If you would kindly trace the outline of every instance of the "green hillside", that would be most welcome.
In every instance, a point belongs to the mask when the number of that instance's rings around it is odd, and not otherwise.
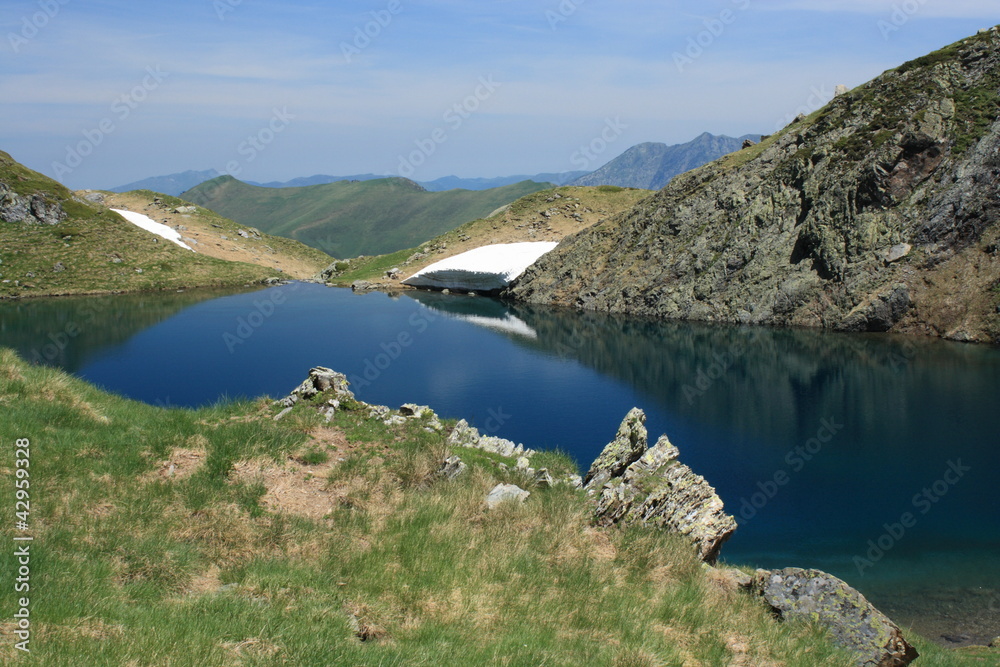
[[[399,178],[357,182],[348,181],[297,188],[267,188],[251,186],[227,175],[202,184],[184,193],[183,198],[211,209],[244,225],[255,227],[263,231],[295,239],[336,257],[382,254],[412,247],[469,221],[489,215],[492,211],[521,197],[552,186],[530,181],[483,191],[454,190],[430,193],[411,181]]]
[[[230,286],[258,283],[277,274],[271,269],[240,262],[229,262],[189,251],[131,224],[105,206],[78,197],[59,183],[18,163],[8,154],[0,151],[0,297],[157,290],[202,286]]]

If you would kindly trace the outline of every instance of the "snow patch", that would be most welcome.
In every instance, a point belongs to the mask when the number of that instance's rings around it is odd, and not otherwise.
[[[407,286],[472,291],[493,291],[505,288],[541,257],[557,246],[557,242],[523,242],[519,243],[486,245],[439,261],[421,270],[403,281]]]
[[[181,235],[175,230],[164,224],[156,222],[146,215],[126,210],[118,209],[111,209],[136,226],[141,228],[176,244],[183,248],[193,251],[195,250],[181,240]]]

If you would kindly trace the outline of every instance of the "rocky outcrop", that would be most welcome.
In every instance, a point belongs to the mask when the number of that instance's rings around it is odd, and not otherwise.
[[[901,331],[947,336],[961,328],[963,340],[1000,340],[995,286],[1000,284],[1000,254],[988,250],[1000,241],[1000,124],[996,115],[1000,92],[1000,32],[988,31],[902,66],[832,100],[826,107],[757,144],[673,179],[667,187],[631,209],[568,238],[528,269],[506,294],[519,300],[654,317],[719,322],[820,327],[840,330]]]
[[[652,448],[648,448],[644,413],[636,408],[629,412],[619,428],[617,436],[605,449],[588,472],[585,488],[597,495],[594,513],[596,522],[601,525],[632,524],[653,526],[686,536],[694,545],[700,558],[707,562],[715,562],[723,544],[733,533],[737,526],[735,519],[724,511],[723,503],[706,480],[678,461],[679,451],[663,435]]]
[[[621,476],[633,462],[645,453],[648,445],[648,436],[644,425],[646,417],[643,411],[633,407],[622,422],[614,440],[606,446],[591,466],[583,481],[585,487],[599,489],[612,478]]]
[[[469,425],[467,421],[462,418],[456,425],[446,441],[448,445],[478,449],[510,458],[529,457],[535,453],[533,450],[525,448],[522,444],[516,444],[509,440],[493,436],[480,435],[478,429]]]
[[[759,570],[750,583],[751,591],[761,597],[781,619],[797,618],[818,623],[828,629],[835,642],[856,655],[858,667],[900,667],[907,665],[918,657],[918,653],[904,638],[899,628],[883,614],[870,604],[864,596],[841,580],[821,571],[786,568],[774,571]]]
[[[20,195],[14,191],[6,183],[0,183],[0,220],[9,223],[20,223],[56,225],[68,216],[58,202],[50,202],[40,194],[36,194],[29,196]]]

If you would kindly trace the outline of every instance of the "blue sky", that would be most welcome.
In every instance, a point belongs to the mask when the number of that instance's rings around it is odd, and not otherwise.
[[[156,3],[119,0],[4,0],[0,18],[0,147],[20,161],[75,188],[102,188],[181,170],[214,168],[257,182],[317,174],[400,173],[421,181],[451,174],[467,177],[595,168],[642,141],[684,142],[704,131],[734,135],[772,131],[799,110],[815,108],[841,83],[854,87],[892,67],[1000,22],[996,0],[617,0],[494,0],[486,4],[445,0],[379,0],[335,3],[306,0],[176,0]]]

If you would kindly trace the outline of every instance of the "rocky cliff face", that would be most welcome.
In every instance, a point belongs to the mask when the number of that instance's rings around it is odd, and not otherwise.
[[[674,179],[669,186],[627,212],[572,236],[530,268],[508,293],[513,299],[659,317],[721,322],[810,326],[855,331],[906,331],[974,341],[1000,341],[1000,70],[1000,33],[994,28],[902,66],[832,101],[827,107],[755,145]]]
[[[17,193],[7,183],[0,182],[0,221],[11,223],[24,222],[34,224],[45,224],[54,225],[65,219],[67,215],[58,201],[49,201],[42,195],[37,193],[30,196],[23,196]]]

